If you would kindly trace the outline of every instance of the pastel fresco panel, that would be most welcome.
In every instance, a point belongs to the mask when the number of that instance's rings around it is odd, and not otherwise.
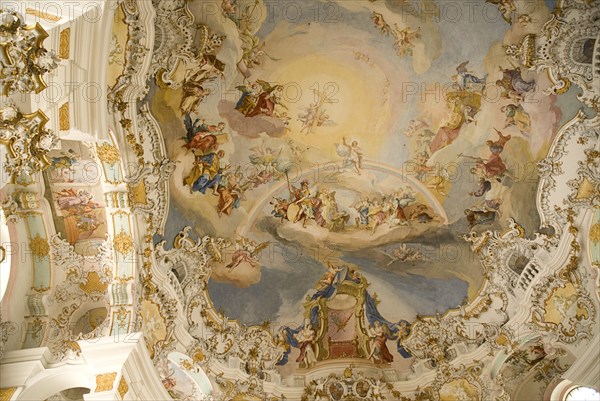
[[[541,2],[529,20],[510,26],[501,12],[496,19],[470,18],[467,11],[452,20],[440,17],[447,2],[426,2],[437,11],[432,13],[394,1],[334,1],[326,4],[312,0],[293,4],[299,9],[293,17],[260,1],[213,2],[224,13],[217,18],[202,12],[202,3],[188,3],[204,33],[197,38],[203,54],[187,57],[152,83],[150,108],[164,134],[168,156],[178,164],[170,180],[169,222],[164,235],[168,242],[187,224],[200,236],[207,234],[229,239],[232,244],[213,264],[208,291],[216,309],[245,324],[268,323],[290,350],[279,366],[285,375],[328,358],[360,358],[408,371],[412,358],[401,345],[417,316],[441,314],[473,301],[484,284],[483,266],[462,237],[472,231],[504,230],[512,217],[530,234],[540,227],[534,200],[538,181],[536,162],[543,158],[565,117],[556,96],[543,94],[550,85],[545,75],[518,67],[501,45],[539,30],[551,11]]]

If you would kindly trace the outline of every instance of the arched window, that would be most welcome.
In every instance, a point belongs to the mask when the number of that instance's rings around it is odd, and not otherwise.
[[[596,390],[592,388],[588,387],[581,386],[577,386],[568,391],[564,398],[564,401],[600,401],[600,393]]]

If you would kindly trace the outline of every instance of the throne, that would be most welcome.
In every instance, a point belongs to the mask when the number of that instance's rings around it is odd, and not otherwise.
[[[353,271],[352,275],[348,274],[341,282],[337,283],[335,293],[309,298],[305,304],[305,319],[315,321],[315,316],[318,323],[314,325],[316,333],[315,352],[317,361],[345,358],[367,358],[368,354],[369,338],[367,331],[367,320],[365,314],[365,299],[366,290],[369,284],[363,276]]]

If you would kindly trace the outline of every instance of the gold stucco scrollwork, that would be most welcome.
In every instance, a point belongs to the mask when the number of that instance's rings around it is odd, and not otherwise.
[[[132,251],[134,246],[134,242],[132,236],[124,231],[122,230],[114,237],[114,249],[118,252],[123,255],[127,255]]]
[[[120,161],[121,156],[117,148],[114,146],[107,143],[103,143],[102,145],[97,146],[97,150],[99,159],[103,162],[107,163],[109,165],[113,165]]]
[[[10,401],[13,395],[17,389],[17,387],[9,387],[5,388],[1,388],[0,391],[0,401]]]
[[[36,236],[30,240],[30,248],[32,253],[36,258],[40,259],[45,257],[49,255],[50,247],[47,239],[43,238],[37,233]]]
[[[70,128],[69,106],[69,103],[64,103],[59,109],[59,129],[62,131],[68,131]]]
[[[128,392],[129,388],[129,387],[126,380],[125,380],[124,376],[121,376],[118,387],[118,391],[121,398],[124,398],[125,394]]]
[[[58,137],[53,131],[44,128],[49,118],[40,110],[30,114],[22,114],[14,104],[9,102],[0,111],[0,142],[8,147],[8,157],[4,169],[11,176],[14,182],[21,175],[30,176],[48,167],[49,163],[46,154],[58,144]]]
[[[113,389],[114,384],[117,374],[115,371],[110,373],[106,373],[96,376],[96,387],[95,392],[101,392],[108,391]]]
[[[595,223],[590,229],[589,235],[590,241],[596,244],[600,242],[600,223]]]
[[[59,47],[59,57],[62,59],[67,59],[69,58],[70,48],[70,35],[71,31],[70,28],[66,28],[60,32]]]
[[[25,25],[25,18],[18,12],[0,9],[0,28],[3,33],[3,39],[0,45],[0,59],[2,60],[0,74],[2,78],[0,85],[1,93],[6,96],[16,92],[27,93],[39,93],[48,86],[43,79],[44,74],[57,68],[59,59],[53,52],[45,49],[41,44],[49,36],[39,23],[32,26]]]

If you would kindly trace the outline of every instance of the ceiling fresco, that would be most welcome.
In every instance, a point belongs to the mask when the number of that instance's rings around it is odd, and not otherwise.
[[[291,356],[281,369],[289,374],[298,366],[308,366],[300,335],[317,336],[322,348],[315,359],[334,358],[325,340],[336,341],[330,326],[333,318],[351,331],[339,343],[362,342],[333,354],[360,357],[407,370],[412,356],[402,350],[402,333],[417,316],[432,315],[463,306],[476,297],[484,282],[484,267],[462,236],[472,231],[506,229],[508,217],[518,221],[529,234],[541,227],[534,201],[538,184],[536,163],[546,155],[553,137],[577,104],[571,93],[563,99],[545,94],[553,84],[545,74],[526,70],[504,45],[540,30],[552,10],[540,1],[528,11],[512,12],[487,4],[466,14],[465,4],[426,1],[418,4],[391,1],[283,2],[276,6],[258,1],[217,2],[190,2],[187,7],[198,25],[192,32],[195,51],[174,55],[170,68],[159,69],[148,96],[150,109],[161,128],[169,158],[177,163],[169,184],[171,200],[165,239],[170,243],[185,224],[198,236],[206,234],[225,238],[231,243],[214,259],[208,289],[214,307],[243,324],[270,323],[291,349]],[[375,357],[369,344],[383,330],[392,351],[382,341],[382,355]],[[360,296],[339,290],[353,280],[360,285]],[[514,269],[520,273],[528,259],[514,259]],[[330,308],[306,306],[319,299]],[[338,315],[326,316],[325,309],[337,311]],[[356,316],[345,317],[356,307]]]
[[[44,55],[43,37],[54,38],[61,57],[32,59],[27,69],[10,82],[33,80],[32,86],[4,85],[9,100],[0,99],[0,141],[7,184],[0,189],[0,200],[10,239],[28,244],[32,261],[11,267],[10,304],[2,303],[0,350],[49,347],[49,366],[82,362],[91,340],[142,334],[136,349],[156,384],[140,390],[129,371],[118,380],[121,399],[129,390],[162,395],[144,399],[309,401],[548,400],[567,388],[564,379],[589,383],[600,316],[600,85],[600,6],[591,0],[490,0],[479,2],[435,0],[125,0],[103,9],[102,25],[86,24],[80,36],[103,33],[106,70],[89,68],[109,88],[94,120],[87,102],[59,102],[49,111],[26,114],[15,93],[40,93],[46,86],[43,76],[65,60],[77,67],[79,53],[70,58],[70,27],[46,33],[40,26],[27,27],[20,13],[1,10],[3,63],[25,58],[28,50]],[[12,336],[19,326],[28,328],[24,336]]]

